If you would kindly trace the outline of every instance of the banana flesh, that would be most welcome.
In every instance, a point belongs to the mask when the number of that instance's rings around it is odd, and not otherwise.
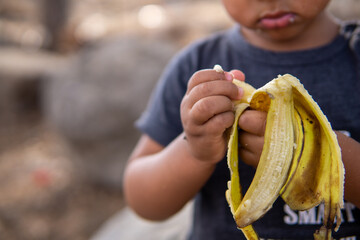
[[[322,227],[314,233],[314,239],[331,239],[333,224],[336,216],[335,232],[341,224],[341,215],[340,211],[343,206],[344,167],[341,158],[341,154],[336,135],[332,129],[330,124],[320,108],[305,89],[298,79],[288,73],[271,81],[262,87],[256,90],[248,84],[237,80],[233,82],[244,89],[246,95],[239,101],[235,102],[235,120],[230,133],[227,156],[230,173],[230,179],[226,193],[226,198],[238,228],[242,230],[247,239],[260,239],[251,224],[260,218],[270,209],[277,198],[281,196],[288,205],[294,210],[306,210],[323,203],[325,208]],[[264,146],[256,172],[251,184],[244,196],[242,195],[238,167],[238,118],[248,108],[267,112],[266,126],[264,138]],[[218,71],[223,71],[219,65],[213,68]]]

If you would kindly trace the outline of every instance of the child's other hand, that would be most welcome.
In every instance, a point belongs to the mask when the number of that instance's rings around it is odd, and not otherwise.
[[[227,147],[227,143],[224,134],[225,130],[233,124],[234,120],[233,105],[232,100],[241,99],[243,94],[243,90],[232,83],[233,75],[227,72],[217,72],[214,70],[202,70],[195,73],[189,81],[187,91],[181,103],[181,118],[185,134],[191,154],[198,159],[213,164],[219,162],[224,156]],[[237,73],[236,76],[240,80],[244,80],[244,75]]]
[[[264,137],[267,113],[259,111],[253,110],[246,110],[240,117],[239,122],[239,126],[241,130],[239,132],[239,155],[242,160],[247,164],[256,168],[258,164],[262,150],[264,142]]]

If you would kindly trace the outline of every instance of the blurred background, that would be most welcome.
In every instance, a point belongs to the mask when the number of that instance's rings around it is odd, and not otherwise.
[[[218,0],[139,0],[135,1],[115,0],[0,0],[0,239],[29,240],[61,239],[81,240],[86,239],[107,240],[120,239],[129,240],[142,238],[151,239],[183,239],[189,226],[191,218],[191,206],[185,208],[184,212],[164,223],[150,223],[137,218],[125,205],[122,194],[122,174],[125,163],[139,135],[132,125],[145,108],[152,89],[168,60],[181,48],[192,41],[233,25]],[[332,0],[330,9],[340,19],[360,19],[360,0]]]

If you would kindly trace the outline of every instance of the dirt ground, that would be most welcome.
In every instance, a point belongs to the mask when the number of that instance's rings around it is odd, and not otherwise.
[[[53,55],[66,58],[77,51],[85,41],[96,41],[109,35],[126,32],[125,28],[133,33],[136,20],[134,15],[141,4],[159,3],[163,1],[138,1],[134,3],[110,0],[102,1],[93,0],[77,1],[69,0],[70,5],[66,23],[56,44],[48,45],[40,7],[42,0],[14,0],[12,1],[0,1],[0,83],[0,239],[13,240],[82,240],[89,239],[103,223],[125,206],[121,190],[117,187],[102,184],[92,181],[87,172],[81,167],[83,163],[73,151],[72,147],[54,127],[44,120],[40,98],[41,74],[48,69],[48,62],[55,61]],[[42,51],[48,51],[49,54],[37,54]],[[102,24],[93,27],[93,22]],[[106,31],[100,30],[106,25]],[[60,20],[64,16],[58,16]]]
[[[0,122],[0,144],[1,148],[0,159],[0,239],[14,240],[71,239],[77,240],[88,239],[98,229],[100,225],[124,206],[122,195],[120,191],[93,184],[89,182],[82,176],[81,169],[76,168],[76,161],[70,153],[68,148],[59,135],[36,116],[28,116],[17,123]]]

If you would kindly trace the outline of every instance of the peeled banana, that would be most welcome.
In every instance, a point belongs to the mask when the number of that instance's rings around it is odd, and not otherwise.
[[[341,158],[341,154],[336,135],[332,129],[330,124],[318,105],[305,89],[298,79],[287,73],[274,79],[262,87],[256,90],[247,83],[236,80],[233,82],[244,89],[245,95],[241,100],[235,102],[235,121],[231,129],[227,152],[228,164],[231,176],[226,193],[226,198],[238,228],[242,230],[248,240],[260,239],[251,224],[260,218],[268,211],[279,196],[294,210],[307,210],[324,202],[325,209],[322,227],[314,233],[314,239],[332,239],[332,228],[336,216],[335,232],[341,224],[341,215],[340,211],[343,205],[344,168]],[[238,169],[238,120],[243,111],[248,108],[267,112],[266,125],[263,150],[252,183],[243,197],[242,195]],[[219,72],[224,70],[217,64],[214,69]]]

